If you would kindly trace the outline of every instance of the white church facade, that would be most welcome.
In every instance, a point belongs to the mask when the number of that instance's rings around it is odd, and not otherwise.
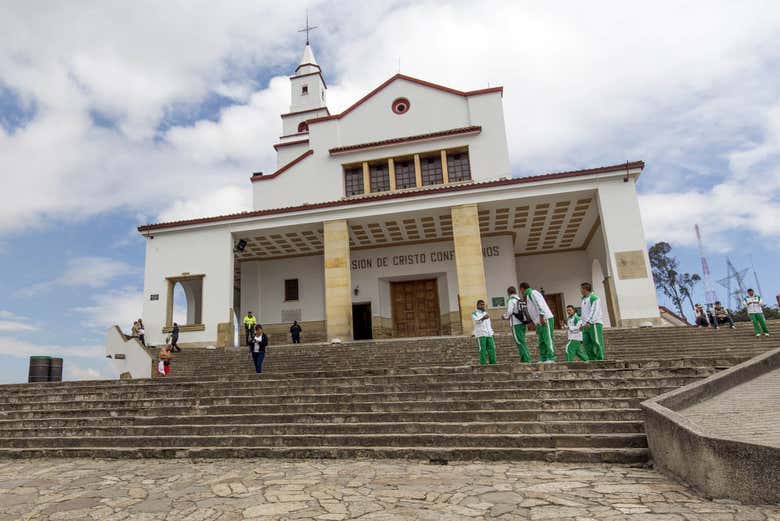
[[[525,280],[545,294],[556,316],[562,318],[566,304],[579,305],[579,284],[587,280],[604,299],[610,324],[627,328],[660,321],[635,187],[645,165],[641,162],[525,177],[512,177],[506,138],[501,87],[465,92],[397,74],[340,113],[331,115],[326,103],[327,85],[308,44],[291,83],[291,110],[282,116],[282,134],[275,145],[279,161],[275,172],[251,176],[254,210],[235,214],[145,225],[138,229],[147,238],[143,313],[148,343],[161,344],[173,323],[177,283],[184,289],[188,322],[181,325],[180,342],[231,344],[234,319],[252,310],[275,342],[283,341],[293,319],[302,324],[304,341],[460,334],[471,334],[470,314],[477,299],[484,299],[495,316],[501,314],[507,287]]]

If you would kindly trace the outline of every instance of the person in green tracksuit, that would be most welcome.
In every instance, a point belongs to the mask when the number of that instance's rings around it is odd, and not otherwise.
[[[502,317],[510,322],[510,326],[521,362],[526,363],[532,362],[526,341],[526,336],[527,324],[531,322],[528,317],[526,301],[517,295],[517,291],[514,286],[510,286],[507,290],[508,297],[506,313]]]
[[[527,282],[521,282],[519,287],[526,300],[528,315],[535,325],[539,349],[539,363],[550,363],[556,360],[553,337],[554,331],[554,316],[541,293],[536,290],[531,288]]]
[[[581,319],[583,323],[583,343],[586,353],[590,360],[604,360],[603,321],[600,300],[597,295],[593,292],[591,283],[587,282],[583,282],[580,286],[580,291],[582,296],[581,309]]]
[[[752,289],[747,289],[747,295],[744,299],[744,301],[748,315],[753,325],[756,336],[759,337],[762,333],[766,336],[769,336],[769,332],[763,311],[762,302],[761,297]]]
[[[474,336],[476,337],[479,355],[479,361],[482,366],[488,363],[492,365],[496,364],[496,350],[493,336],[494,332],[491,325],[490,317],[485,308],[485,302],[479,299],[476,304],[477,308],[471,315],[474,323]]]
[[[566,307],[567,317],[567,337],[568,341],[565,348],[564,354],[566,362],[573,362],[577,356],[583,361],[588,361],[589,359],[582,349],[582,341],[583,337],[582,328],[582,322],[575,309],[571,304]]]

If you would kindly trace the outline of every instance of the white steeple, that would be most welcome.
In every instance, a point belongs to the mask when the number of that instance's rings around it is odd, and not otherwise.
[[[324,82],[320,66],[318,65],[311,47],[308,40],[302,54],[300,62],[291,78],[291,102],[290,111],[295,112],[320,108],[324,108],[326,105],[325,93],[327,88]]]

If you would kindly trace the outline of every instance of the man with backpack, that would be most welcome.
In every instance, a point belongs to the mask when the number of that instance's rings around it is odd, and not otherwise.
[[[510,286],[507,290],[508,297],[506,313],[502,317],[510,322],[510,327],[522,363],[530,363],[531,359],[526,340],[526,336],[527,324],[532,323],[527,312],[527,305],[525,299],[518,296],[515,286]]]
[[[526,300],[528,315],[535,325],[538,342],[540,363],[550,363],[555,362],[554,339],[553,341],[554,329],[554,316],[543,296],[539,291],[532,289],[527,282],[522,282],[519,286],[522,293]]]

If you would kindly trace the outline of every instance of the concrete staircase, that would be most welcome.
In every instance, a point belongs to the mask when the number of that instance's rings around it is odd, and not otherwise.
[[[253,374],[245,347],[238,351],[191,349],[175,355],[171,377],[148,380],[102,381],[0,386],[0,457],[84,456],[97,457],[185,457],[408,458],[438,460],[473,459],[539,459],[552,461],[643,462],[648,456],[639,402],[709,375],[780,344],[775,337],[756,339],[745,326],[735,331],[709,331],[690,329],[612,330],[607,333],[607,361],[590,363],[520,364],[510,336],[498,337],[498,366],[475,367],[476,348],[472,339],[463,337],[369,342],[334,345],[269,346],[264,375]],[[559,359],[563,340],[557,342]]]

